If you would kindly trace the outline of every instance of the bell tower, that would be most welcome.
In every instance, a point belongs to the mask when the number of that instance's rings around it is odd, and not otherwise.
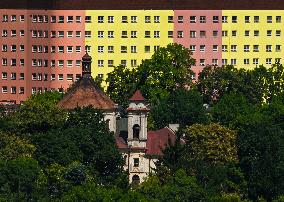
[[[128,109],[127,107],[128,119],[128,137],[127,142],[129,147],[135,147],[146,148],[147,134],[147,117],[149,110],[147,106],[146,105],[146,100],[142,95],[140,90],[137,90],[131,98],[129,99],[130,103]]]
[[[86,52],[82,59],[82,77],[91,77],[91,67],[92,59],[87,52],[86,50]]]

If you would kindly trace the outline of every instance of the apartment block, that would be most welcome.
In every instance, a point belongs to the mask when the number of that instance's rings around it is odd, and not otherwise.
[[[0,101],[20,103],[33,94],[51,90],[64,91],[81,76],[81,59],[86,50],[92,57],[92,76],[106,79],[109,72],[119,65],[123,65],[127,68],[135,68],[145,59],[149,59],[154,52],[160,47],[164,47],[170,43],[180,43],[191,50],[197,63],[192,68],[196,74],[191,79],[196,80],[200,71],[207,65],[234,65],[238,68],[252,69],[260,65],[269,66],[283,61],[283,50],[284,40],[283,36],[284,8],[284,2],[280,0],[269,2],[262,0],[247,1],[243,0],[234,1],[218,0],[214,1],[180,0],[167,0],[137,1],[126,0],[122,2],[112,0],[100,1],[96,0],[92,1],[56,0],[45,1],[25,0],[16,0],[12,2],[7,0],[1,0],[0,6]]]

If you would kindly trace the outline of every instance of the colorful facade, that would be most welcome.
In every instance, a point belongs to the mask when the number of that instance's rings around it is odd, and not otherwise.
[[[196,61],[196,65],[192,67],[196,74],[193,79],[197,78],[199,72],[207,65],[220,65],[232,64],[239,68],[251,69],[260,65],[269,66],[273,64],[282,62],[284,39],[283,35],[284,11],[284,2],[276,0],[271,3],[261,0],[248,2],[241,0],[234,2],[230,2],[223,0],[212,1],[206,0],[201,2],[196,0],[159,0],[135,2],[126,0],[122,3],[112,0],[102,2],[85,0],[77,1],[70,0],[44,1],[25,0],[9,2],[4,0],[0,2],[0,53],[0,101],[12,101],[18,103],[27,99],[31,94],[48,90],[66,90],[81,74],[81,59],[85,52],[85,47],[93,59],[92,72],[94,78],[98,76],[106,79],[107,75],[115,66],[123,65],[129,68],[136,68],[143,59],[148,59],[159,48],[175,42],[183,45],[191,50]]]

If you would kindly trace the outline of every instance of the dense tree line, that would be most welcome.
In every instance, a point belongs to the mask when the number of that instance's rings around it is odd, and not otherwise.
[[[232,66],[216,67],[208,66],[199,74],[198,82],[192,83],[190,78],[192,73],[190,68],[195,62],[189,50],[178,44],[170,44],[166,47],[158,49],[150,60],[144,60],[138,68],[132,70],[121,66],[116,68],[109,75],[107,92],[112,99],[123,107],[127,107],[128,99],[136,89],[140,89],[149,102],[151,109],[148,126],[149,129],[160,129],[171,123],[181,124],[175,141],[163,150],[163,155],[158,159],[156,172],[135,189],[128,182],[127,173],[123,171],[123,161],[115,144],[114,135],[108,129],[101,112],[90,107],[66,111],[58,108],[56,104],[63,96],[59,93],[49,92],[33,96],[12,114],[6,115],[0,108],[0,201],[217,201],[272,201],[279,202],[284,200],[284,117],[283,66],[278,63],[269,68],[259,67],[252,70],[237,69]]]

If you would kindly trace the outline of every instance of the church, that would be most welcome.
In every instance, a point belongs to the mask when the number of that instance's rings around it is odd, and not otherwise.
[[[71,86],[58,104],[59,107],[70,110],[79,107],[84,107],[91,106],[102,111],[103,112],[105,121],[107,121],[110,130],[114,133],[117,146],[123,157],[124,161],[124,169],[128,172],[130,184],[138,184],[147,178],[148,175],[154,171],[156,167],[155,163],[160,155],[162,155],[162,151],[169,143],[175,141],[175,131],[167,127],[166,127],[156,131],[147,131],[147,116],[150,110],[147,104],[147,101],[138,89],[130,99],[129,97],[129,105],[127,109],[127,118],[120,118],[118,110],[118,105],[113,102],[99,87],[93,79],[91,75],[91,68],[92,58],[86,53],[82,59],[82,77]]]

